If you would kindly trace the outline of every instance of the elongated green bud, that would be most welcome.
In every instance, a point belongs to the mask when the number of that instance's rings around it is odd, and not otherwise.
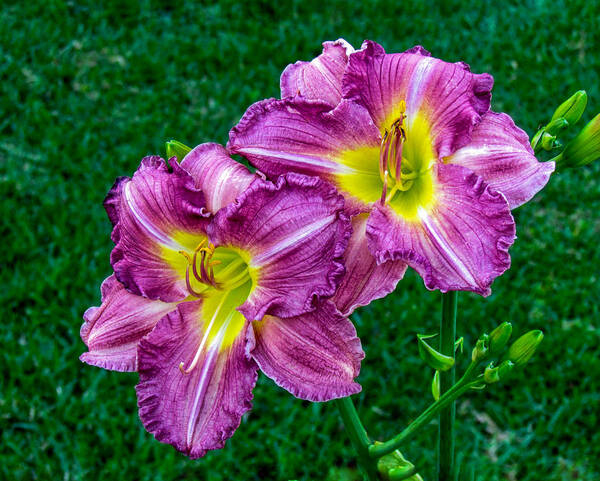
[[[558,133],[564,129],[569,126],[569,122],[563,118],[558,118],[553,120],[544,128],[545,134],[549,134],[547,138],[554,136]],[[545,140],[543,136],[542,141]],[[548,150],[550,149],[545,149]]]
[[[439,371],[436,370],[432,380],[431,388],[432,392],[432,395],[435,401],[439,400],[440,396],[440,384]]]
[[[429,345],[425,340],[436,336],[434,335],[425,335],[417,334],[420,358],[421,357],[428,365],[434,369],[441,371],[446,371],[453,367],[455,362],[454,358],[440,353]]]
[[[511,336],[512,332],[512,324],[509,322],[503,322],[490,333],[488,341],[489,343],[489,350],[491,355],[497,354],[503,350]]]
[[[516,340],[510,347],[503,359],[512,361],[517,367],[526,364],[530,359],[543,339],[544,336],[541,330],[534,330],[528,332]]]
[[[171,140],[165,143],[166,151],[168,160],[169,159],[175,156],[180,163],[186,155],[191,151],[191,148],[180,142],[175,140]]]
[[[488,384],[495,383],[506,379],[516,364],[509,360],[505,360],[497,367],[495,367],[491,364],[485,369],[484,374],[484,381]]]
[[[483,334],[477,342],[475,347],[472,352],[472,362],[479,362],[485,359],[489,355],[488,348],[489,337],[487,334]]]
[[[579,90],[568,99],[561,104],[555,111],[551,119],[551,122],[557,119],[562,118],[566,120],[569,125],[574,125],[581,117],[587,105],[587,93],[583,90]]]
[[[590,121],[572,141],[567,144],[564,150],[555,160],[559,166],[565,168],[580,167],[588,164],[600,158],[600,113]]]

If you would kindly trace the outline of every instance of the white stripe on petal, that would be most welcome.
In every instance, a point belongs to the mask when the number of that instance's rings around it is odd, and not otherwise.
[[[442,234],[435,226],[432,219],[422,207],[418,207],[418,215],[430,238],[435,242],[437,249],[440,253],[452,266],[456,268],[457,273],[468,283],[474,286],[478,286],[479,284],[473,275],[465,264],[455,252],[452,248],[450,243],[445,239]]]

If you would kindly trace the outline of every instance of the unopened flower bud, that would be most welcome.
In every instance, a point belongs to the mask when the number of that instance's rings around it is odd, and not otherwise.
[[[413,464],[405,458],[399,450],[395,450],[395,451],[380,458],[377,463],[377,469],[382,479],[386,481],[392,481],[400,479],[408,481],[423,481],[422,477],[417,473]],[[374,444],[378,444],[377,440]]]
[[[496,327],[489,335],[489,349],[491,355],[498,354],[506,345],[511,336],[512,332],[512,324],[509,322],[504,322]]]
[[[535,352],[544,336],[541,330],[534,330],[528,332],[516,340],[510,347],[504,359],[512,361],[516,366],[523,365],[528,362]]]
[[[168,160],[169,159],[175,156],[180,163],[186,155],[192,150],[182,143],[175,140],[171,140],[165,143],[166,151]]]
[[[551,122],[557,119],[562,118],[566,120],[570,126],[571,125],[575,124],[580,118],[585,110],[587,103],[587,93],[583,90],[579,90],[557,108],[552,117]]]
[[[488,335],[484,334],[477,342],[475,347],[472,352],[472,362],[478,362],[484,359],[488,356]]]
[[[555,159],[558,165],[563,168],[570,167],[578,167],[586,165],[592,162],[600,157],[600,114],[599,114],[591,120],[572,141],[567,144],[563,152]]]
[[[490,364],[484,371],[484,381],[488,384],[495,383],[506,379],[516,364],[509,360],[504,360],[498,367],[494,367]]]
[[[544,129],[545,133],[548,134],[547,138],[554,136],[564,129],[569,126],[569,122],[563,118],[558,118],[551,121]],[[544,137],[542,137],[543,142]],[[548,150],[550,149],[545,149]]]

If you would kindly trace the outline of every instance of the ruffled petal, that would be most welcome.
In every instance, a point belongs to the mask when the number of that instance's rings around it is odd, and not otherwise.
[[[406,52],[397,54],[385,54],[382,47],[372,41],[365,41],[362,49],[351,54],[343,80],[343,97],[356,101],[367,108],[379,130],[388,129],[401,113],[401,102],[405,101],[406,129],[407,144],[414,136],[430,138],[438,158],[445,157],[468,143],[472,129],[479,121],[482,114],[489,110],[493,78],[487,74],[472,74],[465,63],[452,64],[429,56],[423,48],[414,48]]]
[[[109,193],[111,210],[114,206],[113,215],[118,221],[113,230],[112,238],[116,245],[111,254],[111,261],[117,278],[132,293],[167,302],[179,301],[188,296],[185,278],[186,260],[180,251],[192,253],[199,242],[205,238],[205,229],[208,222],[203,194],[194,185],[193,178],[172,159],[171,165],[173,170],[169,171],[163,160],[158,157],[145,157],[133,178],[119,182],[118,192]]]
[[[216,246],[230,246],[249,253],[249,267],[253,273],[254,285],[249,297],[239,310],[250,320],[259,320],[266,314],[288,317],[298,315],[313,309],[317,300],[333,295],[344,273],[344,268],[341,262],[351,231],[350,221],[343,211],[344,200],[331,185],[317,178],[290,173],[279,177],[276,184],[265,181],[256,181],[238,197],[238,201],[219,211],[209,229],[209,237]]]
[[[335,184],[347,197],[355,207],[354,212],[366,209],[367,204],[376,200],[381,196],[382,186],[379,173],[379,153],[381,141],[380,133],[373,123],[368,112],[361,106],[344,100],[333,110],[326,104],[298,99],[294,101],[271,99],[254,104],[248,110],[238,125],[231,130],[228,146],[230,152],[244,156],[257,168],[272,178],[291,172],[319,176]]]
[[[368,216],[363,213],[352,218],[353,233],[344,255],[344,263],[346,267],[346,273],[336,293],[332,299],[337,308],[344,316],[348,316],[358,307],[368,305],[372,300],[384,297],[394,290],[399,280],[404,276],[407,266],[403,261],[389,261],[379,265],[367,247],[366,228]]]
[[[443,292],[454,290],[467,290],[486,296],[491,293],[490,286],[494,279],[510,267],[510,258],[508,250],[515,238],[515,225],[506,198],[484,182],[482,178],[462,166],[438,164],[434,168],[436,202],[428,208],[419,207],[416,219],[406,220],[400,216],[388,205],[378,207],[371,214],[367,224],[368,247],[380,263],[392,260],[402,260],[415,269],[421,275],[428,290],[439,289]]]
[[[194,179],[195,187],[203,192],[206,200],[206,207],[211,213],[215,213],[221,208],[234,201],[239,194],[246,189],[257,176],[253,174],[243,165],[231,158],[223,146],[213,143],[206,143],[198,146],[188,153],[181,163],[181,167],[191,174]]]
[[[444,160],[448,163],[460,165],[468,168],[480,176],[495,189],[503,193],[513,209],[528,201],[545,186],[555,168],[554,162],[539,162],[536,158],[530,145],[528,136],[523,130],[516,126],[509,115],[502,113],[488,111],[473,131],[470,143]]]
[[[257,366],[247,353],[247,324],[235,318],[237,334],[228,336],[223,323],[211,327],[211,319],[206,317],[202,301],[193,301],[180,304],[177,309],[161,320],[150,334],[141,341],[139,348],[139,364],[140,382],[136,387],[140,417],[146,429],[162,442],[168,443],[192,458],[202,457],[208,450],[221,449],[240,424],[242,415],[252,407],[252,392],[257,376]]]
[[[111,275],[102,283],[102,306],[89,308],[84,314],[84,323],[81,327],[80,334],[89,351],[82,354],[79,359],[89,364],[107,369],[119,371],[135,371],[137,367],[137,347],[140,340],[151,331],[160,319],[176,308],[177,303],[166,303],[141,297],[130,293]]]
[[[336,106],[341,100],[341,86],[342,78],[348,59],[348,55],[354,51],[353,47],[343,39],[339,39],[334,42],[328,41],[323,43],[323,53],[309,62],[301,61],[288,65],[280,77],[281,98],[300,96],[310,100],[318,100],[328,104],[332,107]]]
[[[314,401],[327,401],[357,393],[362,389],[354,380],[359,375],[361,360],[365,357],[354,327],[350,320],[340,314],[331,303],[326,301],[313,312],[296,317],[282,319],[277,317],[267,316],[261,321],[253,323],[255,339],[255,346],[251,354],[263,372],[278,384],[298,398]]]

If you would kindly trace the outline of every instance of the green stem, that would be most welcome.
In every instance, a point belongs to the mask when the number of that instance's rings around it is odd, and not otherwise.
[[[345,426],[346,431],[357,454],[358,459],[358,463],[362,470],[368,481],[376,481],[379,479],[376,468],[376,463],[369,457],[369,447],[372,443],[368,437],[367,433],[361,422],[355,407],[350,397],[345,397],[335,401]]]
[[[370,458],[379,458],[394,451],[414,436],[420,429],[426,425],[442,410],[453,403],[457,398],[469,390],[475,385],[480,384],[476,381],[470,382],[471,366],[458,383],[445,393],[406,428],[396,436],[390,440],[382,443],[373,444],[369,449]]]
[[[438,442],[438,461],[437,465],[438,481],[454,481],[454,433],[455,411],[454,399],[452,399],[444,409],[440,411],[439,419]],[[442,315],[440,325],[440,352],[445,355],[454,356],[454,347],[456,335],[457,291],[451,291],[443,295],[442,300]],[[440,385],[440,395],[452,389],[455,383],[455,370],[454,367],[447,371],[439,373]]]

